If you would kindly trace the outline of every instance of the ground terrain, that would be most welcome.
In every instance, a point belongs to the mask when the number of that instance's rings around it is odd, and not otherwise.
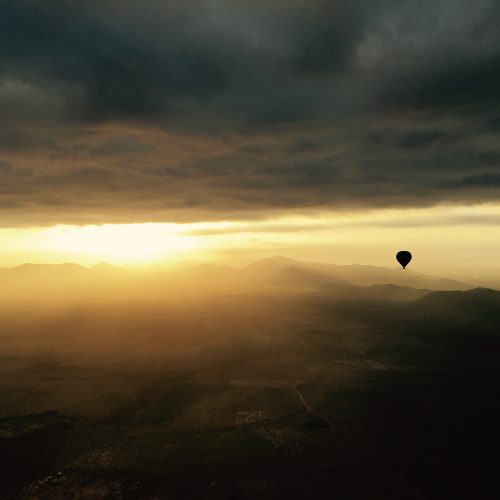
[[[148,498],[381,499],[499,498],[492,453],[498,448],[500,407],[498,397],[500,339],[496,328],[500,313],[500,293],[488,290],[415,293],[383,286],[374,299],[365,287],[357,297],[336,294],[323,284],[315,290],[210,295],[180,302],[132,300],[104,304],[100,301],[75,302],[61,307],[29,303],[3,304],[0,310],[0,465],[5,474],[0,486],[0,496],[10,498]]]

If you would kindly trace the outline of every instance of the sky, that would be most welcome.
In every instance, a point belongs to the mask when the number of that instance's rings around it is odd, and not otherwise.
[[[500,272],[496,257],[500,248],[500,2],[493,0],[268,0],[264,1],[194,0],[3,0],[0,28],[0,267],[30,262],[73,261],[88,265],[103,261],[126,264],[196,259],[240,263],[258,256],[284,254],[317,261],[354,262],[393,265],[395,250],[412,249],[423,271]]]

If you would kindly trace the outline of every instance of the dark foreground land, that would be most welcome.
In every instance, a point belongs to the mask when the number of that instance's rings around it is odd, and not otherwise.
[[[500,497],[496,466],[498,461],[500,408],[498,393],[500,378],[500,294],[485,289],[465,292],[436,292],[408,301],[380,300],[333,300],[328,292],[280,296],[219,296],[178,305],[133,303],[102,306],[89,304],[56,309],[2,308],[0,346],[0,497],[54,499],[82,498],[221,499],[491,499]]]

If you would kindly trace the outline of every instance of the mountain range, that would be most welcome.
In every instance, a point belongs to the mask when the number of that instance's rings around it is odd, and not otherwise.
[[[17,267],[0,269],[0,297],[37,298],[83,296],[100,297],[102,293],[107,297],[161,297],[212,294],[297,293],[320,292],[339,298],[354,298],[400,301],[415,300],[433,291],[471,290],[479,284],[420,274],[408,269],[381,267],[362,265],[340,265],[303,262],[285,257],[277,256],[260,260],[243,267],[236,268],[225,265],[200,264],[182,269],[141,270],[128,267],[120,267],[104,264],[88,268],[73,263],[55,264],[25,264]]]

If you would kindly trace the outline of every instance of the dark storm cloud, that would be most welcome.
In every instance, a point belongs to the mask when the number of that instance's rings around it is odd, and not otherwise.
[[[360,10],[360,2],[333,2],[318,2],[311,4],[307,10],[293,26],[290,38],[292,42],[292,63],[297,70],[312,75],[323,75],[343,69],[351,63],[353,53],[359,40],[365,20]],[[294,39],[298,42],[293,46]]]
[[[464,187],[500,187],[500,173],[488,172],[486,173],[470,176],[465,177],[458,182]]]
[[[388,131],[377,131],[370,135],[373,141],[377,143],[388,144],[396,148],[406,149],[421,148],[429,146],[438,141],[447,137],[447,135],[444,131],[436,130],[416,130],[402,131],[390,130]]]
[[[3,0],[0,20],[0,195],[2,224],[72,221],[87,222],[228,218],[278,211],[398,206],[422,206],[443,202],[472,203],[498,199],[500,167],[499,125],[500,101],[500,6],[495,0],[378,0],[275,0],[248,2],[185,0],[119,0]]]
[[[190,38],[167,12],[164,16],[166,37],[156,40],[149,35],[148,26],[144,25],[144,33],[132,27],[134,18],[120,20],[121,11],[117,12],[116,19],[112,18],[114,8],[132,9],[131,15],[139,14],[138,24],[141,16],[139,5],[134,8],[130,2],[83,2],[16,0],[7,0],[3,3],[0,24],[2,35],[0,55],[4,63],[4,75],[32,82],[37,80],[58,82],[64,92],[64,85],[76,87],[81,93],[77,102],[69,102],[70,109],[84,119],[98,119],[157,115],[166,112],[167,108],[164,97],[177,94],[204,95],[224,84],[224,73],[215,53],[210,53],[198,40]]]

